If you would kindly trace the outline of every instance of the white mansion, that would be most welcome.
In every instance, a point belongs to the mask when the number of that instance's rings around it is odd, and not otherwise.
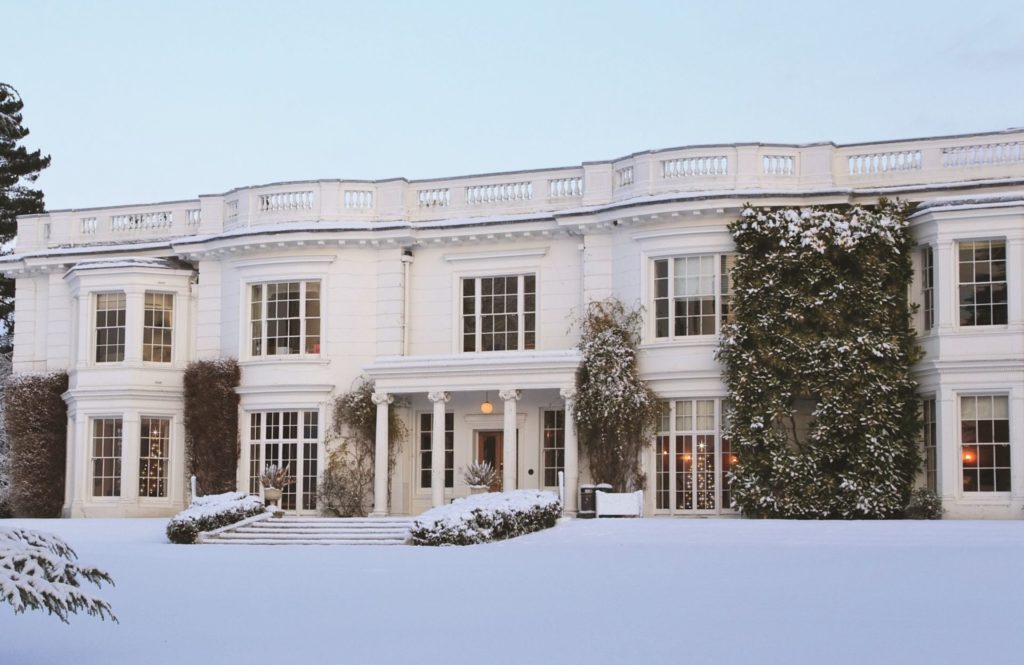
[[[415,181],[318,180],[247,187],[185,201],[51,212],[19,218],[17,254],[3,258],[0,270],[17,280],[14,371],[69,370],[65,515],[72,516],[167,515],[186,505],[182,372],[191,360],[236,357],[241,365],[238,486],[259,493],[258,472],[268,462],[289,463],[299,476],[283,505],[299,514],[315,513],[317,472],[325,467],[330,401],[366,376],[375,381],[379,452],[386,446],[387,404],[398,397],[409,433],[389,487],[379,464],[375,484],[375,513],[415,514],[468,492],[460,470],[475,459],[495,463],[504,489],[553,487],[565,471],[568,509],[574,509],[581,468],[570,412],[578,357],[573,321],[587,302],[612,296],[644,307],[641,372],[669,407],[647,456],[646,515],[732,515],[723,478],[734,458],[720,432],[726,392],[714,354],[729,287],[732,243],[726,227],[743,205],[772,206],[876,202],[883,195],[920,203],[911,220],[917,243],[913,297],[924,358],[915,369],[924,406],[926,467],[919,482],[937,489],[952,517],[1021,518],[1024,497],[1024,130],[856,145],[717,145],[650,151],[574,167]]]

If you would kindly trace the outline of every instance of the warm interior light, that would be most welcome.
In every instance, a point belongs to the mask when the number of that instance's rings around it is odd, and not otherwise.
[[[974,462],[975,456],[972,451],[964,451],[963,456],[963,461],[970,463]]]
[[[734,455],[730,457],[730,464],[736,464],[738,460],[736,456]]]
[[[489,414],[493,412],[493,404],[489,402],[489,395],[485,392],[485,398],[484,402],[480,405],[480,409],[481,413],[485,414]]]

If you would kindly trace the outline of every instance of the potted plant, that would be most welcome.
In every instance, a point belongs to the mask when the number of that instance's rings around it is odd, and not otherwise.
[[[485,461],[483,462],[471,462],[465,467],[463,475],[464,480],[469,487],[471,494],[479,494],[489,492],[496,479],[496,473],[492,464]]]
[[[268,464],[260,476],[260,481],[263,488],[264,499],[276,508],[275,515],[284,513],[278,506],[278,502],[282,495],[284,489],[294,484],[296,480],[291,476],[289,464],[281,467],[275,464]]]

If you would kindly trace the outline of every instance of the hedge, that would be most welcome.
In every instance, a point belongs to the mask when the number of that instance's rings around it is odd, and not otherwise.
[[[216,495],[197,497],[189,508],[171,518],[166,529],[167,538],[173,543],[182,544],[192,544],[196,542],[199,533],[223,527],[265,512],[264,502],[258,497],[238,492],[230,492]]]
[[[411,530],[412,543],[416,545],[470,545],[512,538],[554,526],[562,511],[561,505],[555,493],[535,490],[518,490],[509,492],[481,494],[455,500],[451,504],[432,509],[417,518]]]
[[[61,395],[68,390],[68,375],[64,370],[47,374],[32,374],[14,375],[8,380],[5,391],[6,413],[6,429],[9,446],[9,462],[10,482],[9,497],[12,514],[17,517],[48,518],[60,516],[64,500],[67,421],[67,407]]]

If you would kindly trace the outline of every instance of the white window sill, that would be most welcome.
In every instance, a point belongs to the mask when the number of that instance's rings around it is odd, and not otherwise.
[[[239,366],[271,365],[277,363],[302,364],[309,365],[328,365],[330,361],[322,355],[282,354],[281,355],[263,356],[252,357],[239,361]]]

